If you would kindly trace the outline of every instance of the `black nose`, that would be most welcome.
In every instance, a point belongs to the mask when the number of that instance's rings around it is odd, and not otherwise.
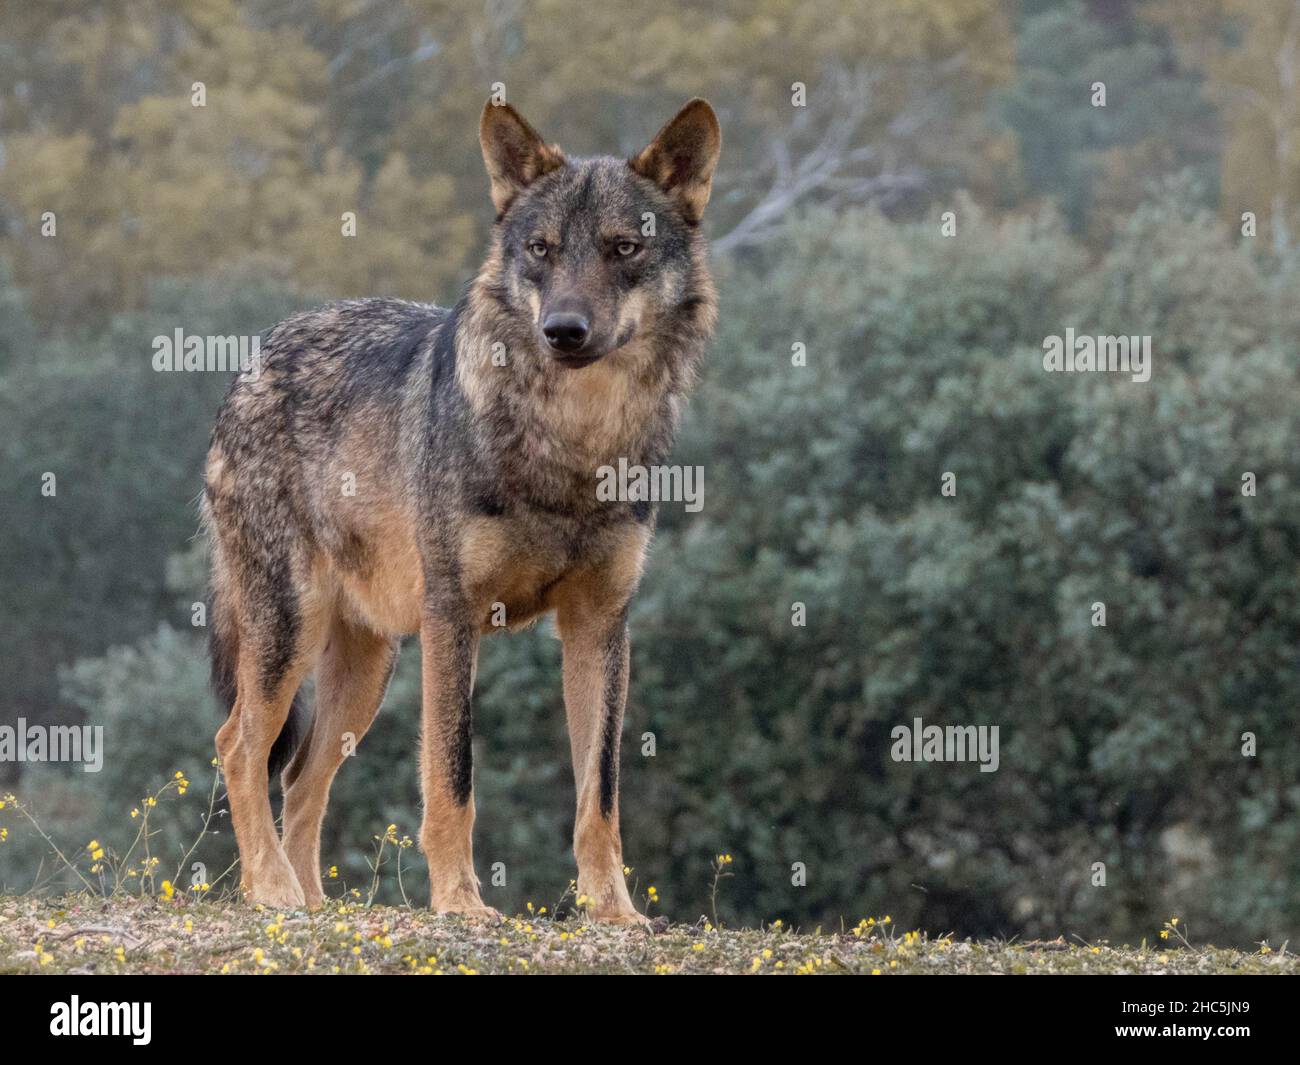
[[[557,351],[567,353],[578,352],[586,343],[590,334],[589,322],[583,315],[569,312],[548,314],[542,325],[542,331],[549,345]]]

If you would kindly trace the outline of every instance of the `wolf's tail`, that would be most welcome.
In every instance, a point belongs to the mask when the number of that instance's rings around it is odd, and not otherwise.
[[[212,688],[228,716],[233,709],[236,698],[236,681],[239,650],[239,639],[237,629],[225,608],[217,589],[213,587],[210,595],[209,646]],[[272,780],[283,770],[299,747],[307,730],[308,714],[300,691],[295,693],[286,721],[272,747],[268,759],[268,772]]]

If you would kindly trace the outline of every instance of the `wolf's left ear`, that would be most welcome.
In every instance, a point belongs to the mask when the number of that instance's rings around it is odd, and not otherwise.
[[[480,124],[480,139],[484,160],[491,184],[491,197],[499,215],[504,214],[518,193],[543,175],[564,165],[566,161],[558,146],[546,144],[533,128],[508,104],[495,104],[489,100],[483,111]]]
[[[628,163],[634,171],[653,181],[678,201],[688,221],[695,223],[699,221],[710,197],[712,176],[720,153],[721,135],[719,123],[711,106],[704,99],[696,98],[687,103],[663,128],[651,143]]]

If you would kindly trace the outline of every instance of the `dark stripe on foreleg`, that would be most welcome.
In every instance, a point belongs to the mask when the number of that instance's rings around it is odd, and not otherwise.
[[[619,750],[625,693],[623,680],[628,649],[627,630],[625,624],[620,624],[613,631],[603,651],[604,678],[602,743],[600,761],[600,809],[602,816],[608,819],[614,810],[617,796],[619,764]]]
[[[466,806],[472,793],[473,756],[472,751],[472,696],[473,636],[468,628],[460,627],[457,631],[453,645],[454,662],[450,664],[454,674],[455,683],[453,719],[447,723],[449,734],[447,748],[449,782],[453,799],[458,806]]]

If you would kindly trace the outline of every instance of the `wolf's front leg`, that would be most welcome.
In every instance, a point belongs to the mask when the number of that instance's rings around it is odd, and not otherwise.
[[[423,705],[422,718],[421,777],[424,811],[419,839],[428,864],[432,910],[493,918],[500,915],[483,903],[473,865],[471,836],[473,823],[471,698],[478,634],[465,620],[427,609],[421,627]]]
[[[557,619],[563,642],[563,685],[577,792],[574,849],[578,867],[578,892],[591,900],[592,914],[597,920],[623,924],[645,923],[645,918],[634,909],[625,882],[619,825],[618,782],[620,740],[629,674],[629,642],[623,610],[613,616],[575,604],[560,611]]]

